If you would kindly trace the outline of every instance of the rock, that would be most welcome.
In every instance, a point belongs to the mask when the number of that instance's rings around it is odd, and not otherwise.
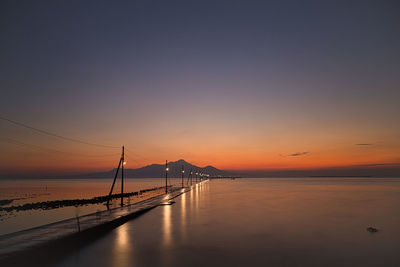
[[[372,227],[368,227],[366,230],[371,233],[375,233],[379,231],[377,228]]]

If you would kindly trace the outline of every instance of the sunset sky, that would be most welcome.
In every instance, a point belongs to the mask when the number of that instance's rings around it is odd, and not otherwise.
[[[29,171],[46,172],[74,172],[111,169],[117,165],[122,144],[127,148],[127,168],[134,168],[148,164],[181,159],[200,165],[212,165],[221,169],[298,169],[400,162],[400,4],[395,1],[230,1],[49,1],[0,1],[0,117],[71,138],[118,148],[110,148],[81,144],[42,134],[0,119],[0,172],[5,173]]]

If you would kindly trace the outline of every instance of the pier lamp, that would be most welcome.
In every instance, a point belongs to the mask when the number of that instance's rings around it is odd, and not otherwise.
[[[165,178],[165,194],[169,193],[168,192],[168,173],[169,169],[168,166],[168,162],[166,159],[165,169],[166,167],[165,171],[166,169]]]
[[[125,162],[124,160],[123,165],[126,165],[126,161]]]

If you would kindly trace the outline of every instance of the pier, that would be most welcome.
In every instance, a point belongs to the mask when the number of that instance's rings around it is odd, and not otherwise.
[[[48,253],[48,249],[53,250],[59,250],[61,254],[79,248],[79,246],[91,240],[94,240],[129,220],[134,218],[160,205],[167,204],[171,204],[171,200],[193,189],[196,185],[194,185],[182,188],[172,188],[165,194],[153,197],[133,204],[107,210],[69,219],[46,225],[34,228],[0,236],[0,263],[4,263],[7,265],[18,265],[20,260],[26,261],[27,257],[31,257],[33,261],[50,257],[57,257]]]

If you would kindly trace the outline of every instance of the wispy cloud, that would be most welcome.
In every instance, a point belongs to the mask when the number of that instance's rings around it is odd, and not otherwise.
[[[359,143],[354,145],[359,146],[370,146],[374,144],[369,143]]]
[[[296,157],[303,156],[309,154],[309,152],[296,152],[296,153],[285,155],[280,155],[283,157]]]

